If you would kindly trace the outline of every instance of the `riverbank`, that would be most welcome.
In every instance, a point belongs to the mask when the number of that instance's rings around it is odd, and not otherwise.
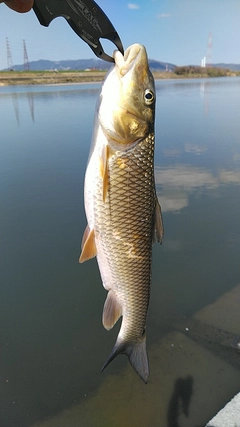
[[[106,74],[106,71],[78,71],[66,72],[44,71],[38,71],[34,72],[30,71],[20,72],[11,71],[9,72],[0,72],[0,86],[21,85],[57,84],[72,83],[80,83],[97,82],[101,82],[104,78]]]
[[[16,71],[0,72],[0,86],[21,85],[58,84],[81,83],[97,82],[101,82],[104,78],[107,72],[108,71],[91,70],[93,71],[67,71],[63,72],[53,71]],[[203,71],[202,73],[186,73],[178,74],[174,72],[153,72],[154,78],[157,79],[172,79],[195,78],[199,78],[212,77]],[[229,73],[226,69],[226,76],[235,76],[238,74],[233,72]]]

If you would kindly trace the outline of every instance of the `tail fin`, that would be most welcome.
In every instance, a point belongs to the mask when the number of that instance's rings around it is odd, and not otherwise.
[[[108,359],[101,370],[103,371],[107,366],[118,354],[123,353],[127,355],[132,366],[136,372],[147,385],[149,374],[149,368],[147,352],[146,347],[146,335],[144,334],[143,338],[136,343],[129,343],[122,341],[118,338],[114,347]]]

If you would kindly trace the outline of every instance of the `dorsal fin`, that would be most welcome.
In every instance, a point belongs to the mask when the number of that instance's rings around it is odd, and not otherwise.
[[[80,263],[82,263],[96,256],[97,252],[96,248],[95,239],[94,229],[90,230],[89,226],[87,225],[83,235],[82,244],[81,246],[82,250],[79,260]]]

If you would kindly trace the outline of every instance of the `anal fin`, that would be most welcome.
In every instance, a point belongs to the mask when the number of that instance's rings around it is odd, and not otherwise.
[[[79,262],[82,263],[86,261],[95,257],[97,253],[95,241],[95,237],[94,230],[90,230],[88,224],[83,235],[82,243],[81,248],[82,246],[82,251],[79,260]]]
[[[104,306],[102,320],[103,325],[105,329],[110,330],[115,324],[118,320],[122,314],[122,308],[119,302],[118,301],[116,296],[112,290],[111,289],[108,293]]]

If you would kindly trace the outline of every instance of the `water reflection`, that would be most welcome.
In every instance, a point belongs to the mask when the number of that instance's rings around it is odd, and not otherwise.
[[[186,165],[177,165],[174,167],[164,168],[156,167],[155,171],[156,187],[158,196],[161,201],[162,210],[163,212],[172,211],[179,211],[188,206],[189,199],[193,193],[196,196],[198,192],[206,192],[211,190],[215,190],[222,185],[231,184],[240,184],[240,170],[219,170],[216,175],[205,168],[197,168]]]
[[[0,96],[3,100],[5,97],[5,103],[7,98],[11,97],[15,115],[17,126],[20,127],[20,119],[21,113],[24,113],[25,107],[24,105],[22,110],[22,106],[21,102],[23,101],[24,102],[27,98],[30,113],[32,122],[34,122],[34,97],[33,92],[29,91],[23,96],[16,91],[12,92],[8,95],[2,95],[2,97],[0,93]]]
[[[13,105],[16,119],[18,127],[19,127],[20,122],[19,119],[19,110],[18,99],[18,95],[17,93],[13,93],[12,96]]]
[[[34,122],[35,118],[34,117],[34,96],[32,92],[27,92],[27,96],[29,105],[29,108],[31,115],[32,122]]]
[[[36,86],[4,87],[0,87],[0,111],[1,109],[1,102],[6,103],[11,97],[16,120],[18,127],[20,126],[20,118],[22,113],[23,115],[26,109],[24,103],[27,100],[32,122],[35,122],[35,107],[34,103],[42,102],[47,103],[51,103],[57,99],[60,103],[63,98],[66,103],[69,99],[71,103],[74,98],[81,96],[82,101],[94,108],[94,104],[99,90],[99,84],[94,83],[87,85],[80,85],[46,86]]]
[[[206,146],[202,146],[195,144],[190,143],[186,143],[184,148],[186,153],[190,153],[196,155],[200,155],[206,152],[207,150]]]
[[[83,202],[83,182],[91,137],[96,99],[100,85],[84,85],[0,88],[1,135],[0,148],[0,195],[1,211],[0,234],[1,267],[0,272],[0,335],[1,339],[0,426],[25,426],[58,427],[62,425],[83,426],[145,427],[150,424],[163,427],[204,425],[239,388],[240,374],[236,340],[239,334],[239,263],[240,241],[239,211],[240,157],[239,87],[240,79],[215,79],[210,81],[157,82],[156,149],[155,159],[157,192],[163,209],[166,234],[162,248],[154,247],[152,295],[149,312],[147,336],[151,371],[149,384],[144,388],[124,357],[120,358],[104,373],[100,373],[101,367],[116,332],[105,334],[101,324],[101,316],[105,295],[95,260],[79,266],[78,261],[81,239],[85,226]],[[222,331],[230,332],[230,347],[221,343]],[[209,100],[207,117],[204,104],[207,92]],[[210,346],[208,331],[215,335]],[[201,320],[201,328],[195,318]]]

